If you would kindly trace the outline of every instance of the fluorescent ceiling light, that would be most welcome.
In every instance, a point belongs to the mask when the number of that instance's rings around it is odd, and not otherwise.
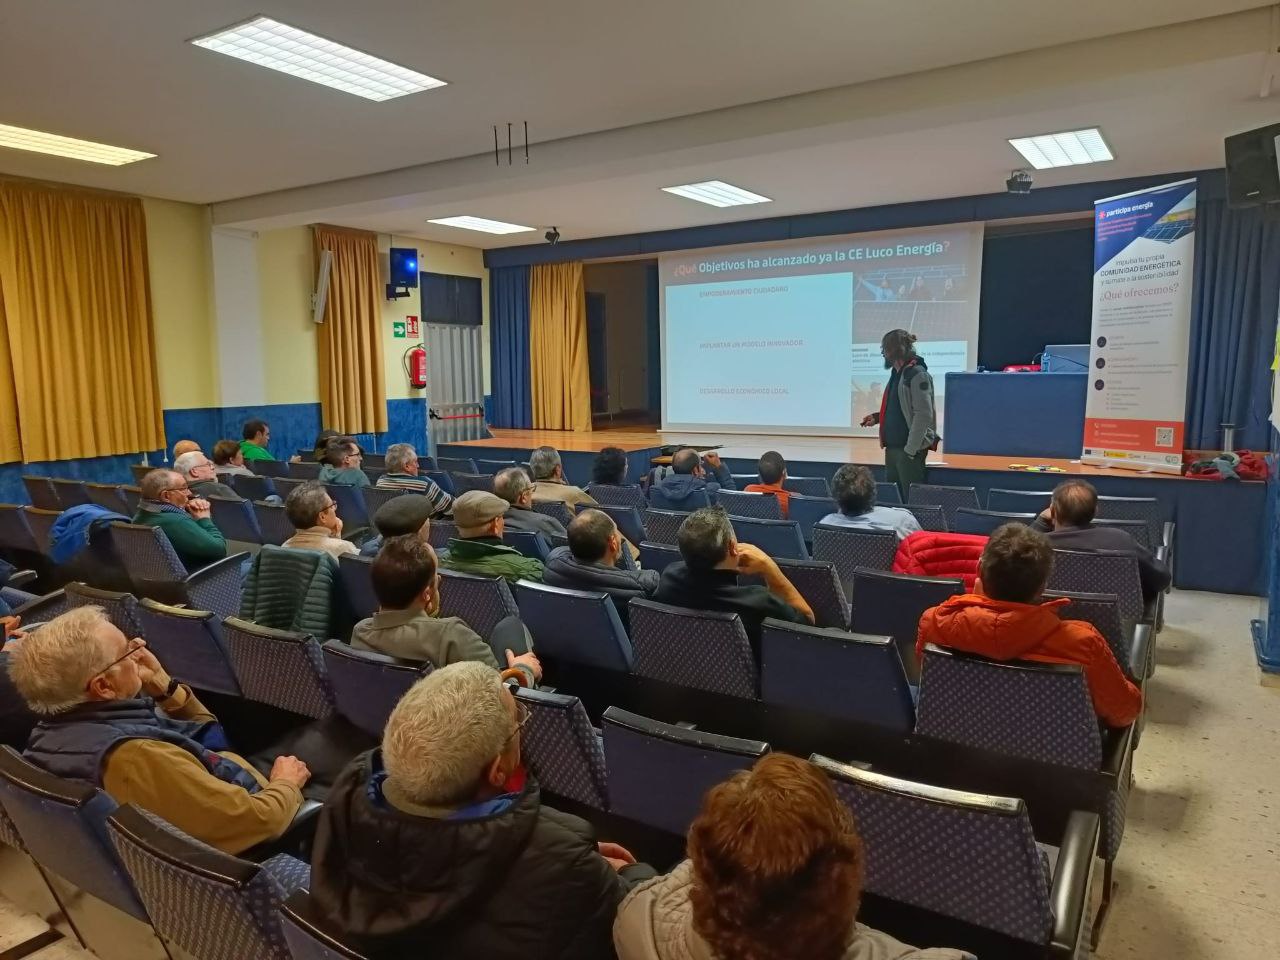
[[[759,203],[772,202],[770,198],[748,191],[719,180],[713,180],[704,182],[661,188],[666,192],[718,207],[726,207]]]
[[[1042,169],[1107,161],[1114,158],[1099,129],[1090,128],[1082,130],[1011,139],[1007,141],[1030,162],[1035,169]]]
[[[108,165],[117,166],[155,157],[155,154],[13,126],[0,124],[0,147],[53,155]]]
[[[435,219],[429,219],[428,223],[496,234],[509,234],[532,231],[536,228],[479,217],[466,215]]]
[[[265,17],[260,17],[190,41],[195,45],[375,101],[383,101],[443,86],[446,82],[423,74]]]

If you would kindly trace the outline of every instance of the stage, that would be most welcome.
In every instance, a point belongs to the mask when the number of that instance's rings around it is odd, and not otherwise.
[[[975,487],[984,505],[988,489],[1049,490],[1066,475],[1087,476],[1103,495],[1158,498],[1168,519],[1178,522],[1173,581],[1178,588],[1261,595],[1265,576],[1265,483],[1216,482],[1085,465],[1073,460],[947,453],[944,447],[928,456],[928,482]],[[773,449],[785,456],[792,476],[830,475],[843,463],[865,464],[883,480],[883,454],[876,439],[774,435],[715,434],[663,431],[648,425],[579,432],[493,428],[491,438],[439,445],[438,456],[524,461],[537,446],[550,445],[560,451],[568,481],[584,485],[590,478],[591,461],[603,446],[616,446],[627,452],[631,478],[638,478],[665,446],[716,447],[732,473],[753,473],[759,454]],[[1036,473],[1009,468],[1011,463],[1058,468],[1061,472]]]

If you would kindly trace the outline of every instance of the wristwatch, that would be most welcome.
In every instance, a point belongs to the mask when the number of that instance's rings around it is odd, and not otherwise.
[[[171,677],[170,681],[161,700],[167,700],[173,697],[182,684],[179,679],[175,677]]]

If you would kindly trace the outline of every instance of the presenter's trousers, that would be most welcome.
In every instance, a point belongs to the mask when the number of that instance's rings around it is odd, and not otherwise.
[[[886,447],[885,452],[885,474],[887,482],[897,482],[904,504],[908,501],[909,488],[912,483],[923,483],[925,479],[927,448],[912,456],[906,454],[904,448]]]

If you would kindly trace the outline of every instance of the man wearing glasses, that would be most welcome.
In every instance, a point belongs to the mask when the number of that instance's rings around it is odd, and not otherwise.
[[[101,608],[90,606],[64,613],[17,641],[8,667],[12,681],[32,710],[43,717],[32,732],[24,757],[59,777],[83,780],[102,788],[120,804],[132,803],[158,815],[190,835],[234,855],[282,834],[298,811],[309,772],[306,765],[293,756],[277,757],[267,778],[229,749],[222,728],[187,686],[170,677],[141,639],[129,639],[107,619]]]
[[[284,542],[283,547],[294,549],[319,550],[328,553],[336,560],[343,555],[359,555],[359,548],[352,542],[342,539],[343,523],[337,512],[336,503],[321,483],[312,481],[296,486],[290,493],[285,502],[286,515],[298,533]]]
[[[175,551],[190,573],[227,556],[226,541],[210,517],[211,507],[207,500],[193,496],[186,479],[173,470],[157,469],[145,475],[140,483],[141,501],[132,523],[155,527],[164,531]]]

